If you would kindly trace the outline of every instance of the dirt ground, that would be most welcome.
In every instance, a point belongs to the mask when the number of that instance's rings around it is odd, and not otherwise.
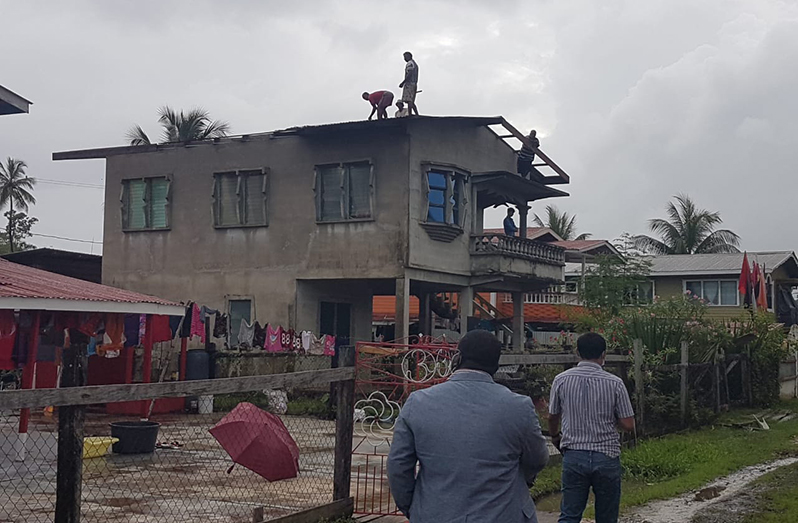
[[[297,478],[271,483],[243,467],[237,466],[228,473],[232,461],[208,431],[222,415],[172,415],[153,418],[161,423],[159,443],[179,443],[179,448],[159,448],[151,455],[116,455],[84,460],[83,501],[83,521],[152,523],[196,520],[200,521],[251,522],[253,509],[264,506],[267,517],[276,517],[331,501],[335,431],[334,422],[302,417],[284,416],[283,420],[300,448],[300,472]],[[54,420],[36,416],[30,431],[25,462],[15,461],[16,417],[0,422],[0,523],[51,522],[54,514],[57,441]],[[120,418],[90,413],[86,425],[86,435],[106,435],[110,433],[109,422]]]

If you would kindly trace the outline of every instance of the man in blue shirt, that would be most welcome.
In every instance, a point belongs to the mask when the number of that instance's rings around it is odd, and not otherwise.
[[[516,236],[518,229],[514,222],[513,217],[516,209],[509,208],[506,216],[503,222],[504,231],[505,235],[510,236]]]

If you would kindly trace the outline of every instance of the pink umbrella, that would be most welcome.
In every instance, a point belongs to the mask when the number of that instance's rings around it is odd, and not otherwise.
[[[299,469],[298,460],[300,450],[280,418],[276,415],[262,410],[252,404],[244,402],[238,405],[209,431],[236,463],[249,469],[270,481],[275,481],[297,477]]]

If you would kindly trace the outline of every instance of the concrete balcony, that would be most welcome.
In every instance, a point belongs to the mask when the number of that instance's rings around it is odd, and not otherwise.
[[[481,234],[470,236],[471,271],[474,276],[502,275],[511,280],[521,283],[530,290],[544,289],[551,283],[561,282],[563,278],[563,268],[565,264],[565,249],[543,242],[498,234]],[[522,290],[515,286],[513,290]]]

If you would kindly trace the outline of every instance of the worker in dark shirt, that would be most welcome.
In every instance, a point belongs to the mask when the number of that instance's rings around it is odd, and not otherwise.
[[[540,143],[536,136],[536,130],[531,130],[527,138],[529,143],[534,147],[529,147],[525,142],[518,154],[517,166],[518,173],[525,177],[529,177],[532,170],[532,164],[534,160],[535,153]]]
[[[513,219],[515,209],[509,208],[507,212],[507,215],[504,220],[503,223],[505,235],[510,236],[516,236],[518,229]]]

